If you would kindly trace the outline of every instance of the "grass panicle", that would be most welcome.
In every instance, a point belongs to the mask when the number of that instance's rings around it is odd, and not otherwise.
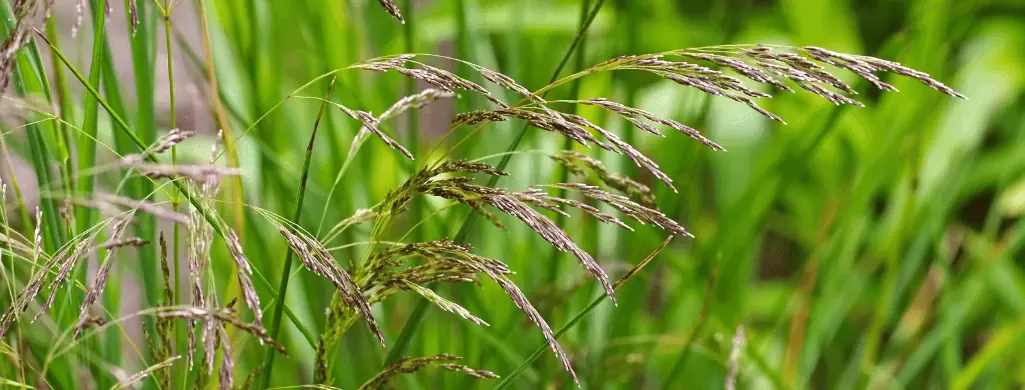
[[[359,387],[362,390],[372,390],[388,388],[389,383],[394,380],[397,375],[405,373],[413,373],[428,368],[435,367],[450,371],[459,372],[474,378],[489,379],[498,378],[498,376],[490,371],[473,369],[463,365],[448,363],[449,362],[460,360],[462,358],[449,354],[438,354],[438,355],[416,358],[404,358],[390,365]]]
[[[390,14],[395,18],[401,23],[406,23],[402,16],[399,8],[397,4],[392,0],[378,0],[380,5]]]
[[[919,102],[895,102],[881,94],[915,82],[954,98],[967,97],[928,74],[893,61],[810,46],[728,44],[596,59],[596,34],[619,34],[619,24],[589,34],[591,25],[608,13],[666,10],[664,4],[625,4],[608,11],[603,0],[582,2],[573,40],[545,85],[533,75],[552,46],[519,47],[547,21],[516,15],[517,22],[502,22],[494,9],[456,1],[459,58],[411,51],[432,42],[413,18],[398,35],[359,17],[364,4],[329,6],[269,2],[232,16],[238,4],[225,0],[200,1],[195,6],[204,47],[186,72],[174,71],[176,52],[197,53],[183,37],[172,53],[171,35],[188,36],[170,17],[181,1],[124,1],[135,93],[128,107],[113,59],[110,0],[76,1],[69,27],[51,18],[51,0],[17,0],[4,5],[6,33],[0,47],[0,92],[15,91],[0,98],[0,137],[8,173],[0,185],[5,206],[10,182],[17,197],[17,222],[3,209],[0,262],[7,287],[0,323],[0,352],[16,363],[0,369],[6,383],[51,387],[138,387],[152,376],[158,388],[221,386],[271,388],[272,372],[312,370],[314,385],[354,387],[384,364],[360,389],[386,388],[431,367],[474,378],[499,378],[493,372],[458,364],[456,355],[432,354],[437,346],[468,350],[471,366],[514,368],[497,386],[506,389],[521,377],[561,386],[551,372],[563,368],[576,385],[624,384],[674,366],[662,385],[670,388],[680,372],[723,364],[715,381],[730,389],[765,379],[781,387],[873,387],[891,376],[895,387],[1014,382],[1001,365],[1022,325],[1005,325],[964,365],[963,342],[978,333],[957,304],[992,292],[1014,308],[1020,278],[1002,260],[1016,254],[1025,235],[1011,220],[1021,214],[1010,185],[1023,164],[1006,157],[974,156],[975,144],[1003,144],[1010,119],[978,126],[938,118]],[[721,140],[729,126],[704,119],[722,115],[763,129],[796,114],[791,101],[765,103],[780,90],[845,107],[879,101],[884,117],[846,117],[833,110],[821,130],[805,141],[806,117],[792,121],[802,128],[761,138],[751,145]],[[788,303],[792,285],[765,290],[762,281],[773,278],[778,245],[813,251],[802,294],[822,290],[794,314],[767,316],[769,296]],[[693,314],[684,304],[709,276],[706,294],[675,363],[663,364],[636,331],[651,331],[656,343],[675,338],[678,324]],[[962,188],[989,188],[993,170],[1003,172],[983,234],[948,214],[974,194]],[[883,44],[879,56],[897,53],[910,63],[926,53],[952,54],[944,41],[961,42],[962,28],[941,37],[914,23],[906,52]],[[57,44],[63,27],[75,38],[87,11],[95,14],[88,78]],[[387,354],[347,334],[361,320],[381,346],[409,298],[418,300]],[[311,357],[275,361],[286,316],[314,350]],[[771,175],[817,152],[822,142],[845,156],[832,164],[788,170],[783,177],[808,177],[808,186]],[[894,131],[870,140],[830,137],[826,130],[855,123],[892,124]],[[738,324],[727,354],[694,354],[716,324]],[[514,330],[523,323],[538,328],[545,342],[531,354],[520,356]],[[421,323],[429,305],[466,324],[457,338],[437,330],[448,326]],[[661,263],[644,289],[619,290],[665,250],[681,261]],[[310,114],[309,99],[320,103],[309,139],[281,129]],[[12,157],[29,157],[37,189],[20,189]],[[168,111],[155,99],[159,56],[167,61]],[[866,334],[839,335],[856,313],[870,313],[874,324]],[[415,2],[377,1],[385,11],[404,25]],[[593,314],[601,323],[562,339],[608,298],[619,310]],[[419,111],[450,98],[457,111],[439,122]],[[494,282],[511,304],[502,307],[472,288]],[[632,244],[652,246],[669,236],[633,268],[616,263],[636,253]],[[494,20],[487,39],[470,43],[472,20]],[[834,365],[833,346],[861,345],[850,363]],[[116,260],[136,257],[141,284],[133,286]],[[146,308],[122,317],[121,297],[137,292]],[[774,356],[759,355],[777,341],[788,348],[781,377]],[[944,126],[920,140],[904,128],[943,120]],[[503,154],[490,151],[511,124],[522,125]],[[316,231],[304,222],[304,203],[323,205]],[[905,152],[904,138],[925,163],[887,165]],[[658,34],[643,44],[633,35],[627,48],[674,47]],[[556,260],[569,252],[584,269],[563,274]],[[555,256],[522,256],[539,237]],[[927,194],[934,182],[949,185],[949,200],[935,200]],[[128,319],[139,321],[148,349],[135,345]],[[373,154],[384,148],[359,153],[370,137],[399,153]],[[366,53],[390,52],[400,37],[408,53],[366,59]],[[128,360],[154,364],[131,376],[119,367]],[[191,111],[178,109],[181,90],[196,91]],[[887,197],[887,208],[860,218],[872,199]],[[954,233],[968,237],[964,250],[945,251]],[[205,137],[213,140],[209,159],[191,151]],[[481,215],[501,230],[474,236]],[[65,78],[69,71],[85,90],[77,102]],[[765,336],[793,321],[788,341]],[[603,292],[590,301],[582,294],[593,278]],[[302,96],[326,79],[332,80],[322,97]],[[172,243],[167,242],[156,221],[174,223]],[[679,181],[692,168],[716,179]],[[563,319],[553,305],[581,311],[558,328]],[[983,95],[983,107],[1016,100],[1007,92],[991,101]],[[543,165],[510,169],[514,155]],[[863,306],[862,289],[880,297],[877,307]],[[669,249],[673,237],[694,237],[688,227],[703,236]],[[687,112],[693,95],[706,99],[698,114]],[[613,243],[598,222],[622,228]],[[869,284],[861,270],[873,275],[883,267],[884,281]],[[418,329],[434,330],[418,347],[412,342]],[[547,349],[559,360],[534,367]],[[322,281],[293,272],[293,260]],[[528,295],[522,287],[540,284],[544,293]],[[43,61],[37,44],[45,42],[51,61]],[[850,276],[849,283],[825,283],[837,275]],[[518,181],[506,188],[497,182],[508,175]],[[28,324],[20,319],[30,308],[38,309]],[[727,144],[742,156],[721,157]],[[202,108],[209,108],[211,126],[204,127]],[[434,140],[425,123],[443,128]],[[543,35],[567,33],[561,23]],[[992,268],[979,277],[975,262]],[[572,75],[562,71],[575,54]],[[166,51],[158,54],[160,27]],[[950,166],[933,172],[935,159]],[[388,126],[404,114],[405,126]],[[218,236],[227,250],[212,248]],[[714,13],[733,14],[733,4]],[[302,154],[301,170],[290,159]],[[891,205],[915,204],[909,212]],[[178,247],[187,250],[180,268]],[[46,18],[46,35],[36,27]],[[765,170],[739,169],[749,163]]]
[[[138,384],[155,373],[170,368],[175,362],[181,358],[181,356],[175,356],[150,366],[139,372],[119,381],[119,383],[111,388],[111,390],[116,390],[133,388]]]
[[[87,293],[81,307],[78,320],[78,324],[71,338],[76,340],[83,330],[90,317],[89,312],[91,307],[100,297],[106,287],[115,258],[116,248],[114,249],[108,249],[106,254],[97,271],[92,284]],[[110,241],[116,241],[120,239],[132,217],[134,213],[128,213],[114,222],[110,236]]]

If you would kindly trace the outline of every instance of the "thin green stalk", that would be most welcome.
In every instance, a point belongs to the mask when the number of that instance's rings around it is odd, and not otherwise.
[[[42,57],[39,49],[35,42],[30,41],[26,46],[28,65],[24,64],[18,66],[33,72],[35,77],[23,79],[27,82],[32,81],[27,84],[29,92],[42,95],[48,103],[52,105],[52,96],[51,89]],[[60,134],[59,122],[51,120],[48,124],[52,138],[41,138],[44,145],[55,144],[57,149],[56,154],[44,154],[44,162],[47,157],[52,157],[61,163],[65,163],[69,154]],[[66,224],[58,224],[64,227],[56,230],[56,235],[59,245],[65,243],[72,235],[70,226]],[[59,181],[62,190],[66,193],[70,193],[72,189],[68,180]],[[58,164],[60,174],[63,179],[69,176],[71,172],[65,171],[67,164]],[[57,213],[59,209],[57,200],[50,201]],[[61,222],[59,217],[56,213],[51,221]],[[49,145],[44,149],[49,150]],[[47,182],[48,186],[53,184]]]
[[[57,63],[53,63],[53,74],[59,110],[58,116],[63,121],[55,124],[59,133],[56,138],[58,142],[58,154],[61,164],[62,183],[65,191],[65,196],[70,196],[75,188],[74,169],[70,156],[69,149],[72,145],[71,135],[66,123],[72,123],[75,117],[74,112],[74,104],[72,100],[72,94],[68,86],[67,79]],[[58,31],[53,17],[46,19],[46,32],[50,39],[56,41]]]
[[[97,143],[94,141],[98,134],[98,124],[99,106],[96,98],[86,94],[83,105],[84,119],[81,128],[82,132],[76,144],[79,171],[86,171],[92,169],[95,164]],[[92,53],[88,82],[93,88],[99,88],[100,84],[102,61],[102,43],[105,38],[105,12],[94,10],[100,5],[99,1],[93,1],[92,5],[95,14]],[[78,206],[76,216],[76,232],[82,232],[92,226],[93,208],[84,206]],[[85,175],[78,180],[76,193],[80,196],[89,196],[93,193],[95,182],[95,175]],[[55,47],[52,52],[59,51]]]
[[[430,303],[425,299],[420,298],[417,303],[402,330],[395,344],[391,349],[386,359],[386,364],[390,364],[396,361],[402,356],[419,327],[427,308]],[[586,35],[587,31],[596,17],[606,0],[598,0],[579,30],[574,40],[564,55],[550,79],[550,83],[556,82],[563,69]],[[465,219],[455,238],[456,243],[465,243],[479,216],[479,212],[473,211]],[[516,150],[522,141],[530,125],[526,124],[517,134],[507,149],[507,153]],[[508,164],[513,154],[504,155],[497,166],[497,170],[504,170]],[[488,183],[489,188],[495,186],[499,180],[499,176],[492,176]],[[550,89],[545,89],[540,96],[544,97]]]
[[[683,371],[687,360],[690,355],[691,346],[702,332],[707,322],[709,308],[714,295],[715,282],[717,278],[717,272],[713,270],[707,281],[705,294],[699,314],[697,325],[691,331],[683,345],[680,355],[673,365],[671,370],[665,380],[661,389],[666,390],[673,388],[672,384],[679,373]]]
[[[415,23],[416,13],[413,9],[413,2],[410,0],[404,0],[403,5],[403,9],[407,10],[405,14],[405,23],[403,27],[405,46],[404,51],[407,53],[415,53]],[[407,123],[407,144],[409,149],[415,155],[419,149],[418,112],[416,107],[407,111],[406,115]],[[413,199],[411,206],[411,221],[420,221],[422,213],[422,205],[419,199]],[[405,79],[405,95],[413,95],[416,91],[416,79],[409,77]],[[419,242],[422,235],[422,228],[414,228],[413,237],[414,242]]]
[[[292,224],[298,225],[300,221],[312,157],[314,144],[319,126],[328,104],[328,98],[336,78],[332,78],[325,94],[325,99],[317,115],[306,151],[299,185],[297,193],[297,198],[292,220]],[[275,339],[280,329],[282,313],[289,284],[292,264],[295,255],[293,248],[289,246],[286,255],[282,270],[278,291],[278,301],[274,303],[274,309],[269,336]],[[268,388],[270,382],[274,360],[276,355],[274,350],[268,349],[261,380],[262,388]]]
[[[169,0],[165,0],[162,9],[165,34],[165,44],[169,93],[169,116],[171,129],[177,129],[177,117],[174,73],[173,68],[171,16],[172,8]],[[180,247],[181,235],[179,223],[173,223],[172,232],[173,293],[173,304],[177,305],[181,304],[180,259]],[[172,344],[176,346],[181,345],[181,341],[184,335],[184,329],[180,321],[175,321],[173,331],[174,337]],[[171,203],[173,211],[177,213],[180,208],[180,192],[172,191]],[[177,165],[177,146],[171,146],[171,165]],[[187,374],[181,378],[187,378]]]
[[[114,111],[123,116],[127,113],[121,93],[121,87],[114,66],[113,58],[109,43],[110,39],[108,34],[102,41],[103,58],[101,62],[102,74],[100,78],[104,94]],[[123,267],[120,263],[112,270],[104,296],[104,300],[113,317],[117,317],[120,313],[120,278],[123,273]],[[104,336],[104,348],[102,355],[107,363],[119,367],[122,360],[122,335],[117,333],[109,333]],[[133,199],[143,199],[147,194],[142,192],[142,183],[134,180],[121,183],[119,187],[123,189],[125,195]],[[115,131],[113,135],[115,151],[119,154],[124,155],[132,152],[134,147],[124,134]],[[134,227],[136,234],[142,237],[147,232],[144,227],[138,225]]]
[[[99,113],[97,99],[87,95],[83,104],[84,116],[83,123],[81,127],[82,133],[76,143],[76,149],[78,156],[77,168],[80,172],[92,169],[95,165],[97,145],[95,141],[98,134],[98,117]],[[90,3],[95,17],[93,36],[92,54],[88,83],[96,89],[100,84],[102,61],[102,43],[105,38],[106,26],[105,12],[102,11],[101,1],[95,0]],[[93,224],[94,209],[80,205],[76,210],[75,225],[75,232],[83,232],[89,229]],[[95,175],[85,175],[77,180],[76,196],[89,197],[93,195],[95,180]],[[76,278],[84,284],[87,280],[88,258],[85,267],[81,267]],[[96,340],[91,339],[86,342],[82,353],[87,354],[96,345]],[[102,387],[110,386],[107,375],[98,375],[98,385]],[[59,51],[58,47],[50,51]],[[97,369],[94,374],[99,373]]]
[[[6,143],[6,136],[0,134],[0,153],[3,153],[6,165],[8,168],[8,179],[14,190],[15,196],[15,200],[21,221],[32,221],[24,200],[22,192],[16,176],[14,173],[14,165],[10,158],[11,154]],[[27,235],[31,225],[25,222],[25,231],[23,234]],[[3,211],[7,211],[5,207]]]
[[[155,49],[158,45],[155,36],[157,21],[159,4],[143,1],[135,1],[140,22],[136,31],[129,36],[134,79],[136,89],[135,126],[139,143],[147,145],[155,141],[157,132],[155,93],[155,73],[157,68],[155,64]],[[156,253],[148,249],[138,251],[140,258],[140,270],[143,281],[143,302],[145,307],[156,306],[160,299],[160,283],[157,277],[160,273],[156,259]],[[152,216],[145,214],[139,216],[139,232],[142,237],[156,237],[156,223]],[[139,183],[141,194],[150,194],[154,188],[149,181],[143,181]],[[129,9],[131,0],[124,0],[125,9]],[[146,319],[147,326],[152,330],[152,319]],[[126,11],[126,22],[131,25],[130,17]]]
[[[32,124],[25,127],[33,169],[36,175],[38,188],[42,191],[47,191],[52,182],[47,158],[49,154],[40,125]],[[54,253],[63,242],[61,224],[59,220],[59,208],[52,199],[42,199],[40,203],[46,228],[42,231],[44,238],[44,248],[49,253]],[[16,60],[18,64],[13,79],[15,90],[21,96],[42,92],[41,82],[38,77],[38,71],[24,54],[18,54]],[[1,8],[5,14],[0,16],[6,24],[13,24],[14,18],[9,4],[5,2]],[[4,32],[12,26],[4,25]],[[25,221],[31,221],[31,217]]]
[[[40,66],[42,62],[33,62],[31,56],[19,52],[15,58],[17,65],[12,78],[15,92],[22,97],[32,94],[49,95],[46,85],[45,74]],[[48,186],[52,184],[49,171],[47,146],[40,126],[36,124],[29,124],[24,127],[29,143],[30,155],[40,192],[49,191]],[[40,199],[40,208],[44,214],[41,228],[44,239],[44,251],[53,254],[65,241],[64,233],[59,216],[59,208],[55,200],[44,198]],[[47,379],[66,387],[74,383],[74,377],[71,373],[76,367],[73,359],[65,359],[55,363],[61,366],[62,371],[53,373],[53,378]],[[0,17],[1,31],[5,33],[10,32],[16,20],[9,2],[3,2],[0,6]],[[32,219],[25,219],[25,225],[32,226]]]
[[[237,149],[235,145],[235,137],[222,105],[214,63],[214,57],[211,46],[210,36],[205,5],[205,1],[200,0],[197,5],[202,35],[205,59],[205,76],[209,83],[211,106],[212,113],[221,132],[221,139],[227,155],[229,168],[240,168]],[[243,197],[242,193],[243,185],[241,176],[237,176],[230,180],[233,184],[229,195],[234,199],[235,227],[240,239],[244,243],[244,222]]]
[[[407,53],[416,53],[415,43],[416,12],[413,8],[413,0],[403,0],[402,7],[405,11],[405,22],[403,26],[404,50]],[[410,207],[410,221],[418,224],[412,227],[411,235],[410,239],[414,242],[421,242],[424,236],[424,227],[419,224],[423,217],[423,199],[418,197],[411,200]],[[417,128],[418,122],[418,110],[414,108],[407,112],[407,117],[406,128],[408,137],[406,142],[409,148],[415,156],[419,149],[419,133]],[[405,78],[405,95],[411,95],[416,92],[416,80],[412,78]],[[461,45],[459,49],[464,49]]]

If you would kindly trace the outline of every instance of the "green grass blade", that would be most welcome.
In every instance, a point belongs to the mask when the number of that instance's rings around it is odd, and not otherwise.
[[[315,120],[308,144],[306,148],[302,171],[296,197],[296,204],[291,223],[300,224],[307,184],[315,140],[323,116],[326,110],[328,103],[327,99],[330,95],[335,79],[333,78],[325,93],[325,99]],[[288,247],[281,274],[278,290],[278,300],[274,306],[274,311],[269,336],[275,339],[280,330],[282,313],[289,284],[292,264],[295,254],[293,248]],[[261,382],[263,388],[267,388],[270,383],[276,351],[268,350]]]

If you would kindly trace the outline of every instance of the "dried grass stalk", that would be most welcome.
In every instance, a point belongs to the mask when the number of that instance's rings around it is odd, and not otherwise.
[[[160,204],[154,203],[144,200],[137,200],[113,194],[105,193],[96,194],[93,199],[81,199],[71,198],[70,201],[75,204],[100,210],[120,214],[125,212],[123,208],[130,209],[127,211],[141,211],[161,219],[177,223],[188,224],[188,216],[178,213]]]

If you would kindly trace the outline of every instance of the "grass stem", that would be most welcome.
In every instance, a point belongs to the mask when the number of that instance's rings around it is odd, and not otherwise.
[[[336,79],[332,78],[325,93],[325,99],[322,103],[314,124],[310,139],[306,149],[300,181],[297,192],[295,208],[291,222],[295,225],[299,225],[302,211],[314,146],[317,132],[324,114],[328,105],[327,99],[330,95],[333,86]],[[278,291],[278,300],[274,304],[274,309],[269,336],[275,339],[280,330],[282,313],[290,280],[291,268],[295,254],[293,248],[289,247],[286,251],[286,255],[281,274]],[[261,380],[262,388],[268,388],[273,370],[273,364],[276,352],[268,348]]]

